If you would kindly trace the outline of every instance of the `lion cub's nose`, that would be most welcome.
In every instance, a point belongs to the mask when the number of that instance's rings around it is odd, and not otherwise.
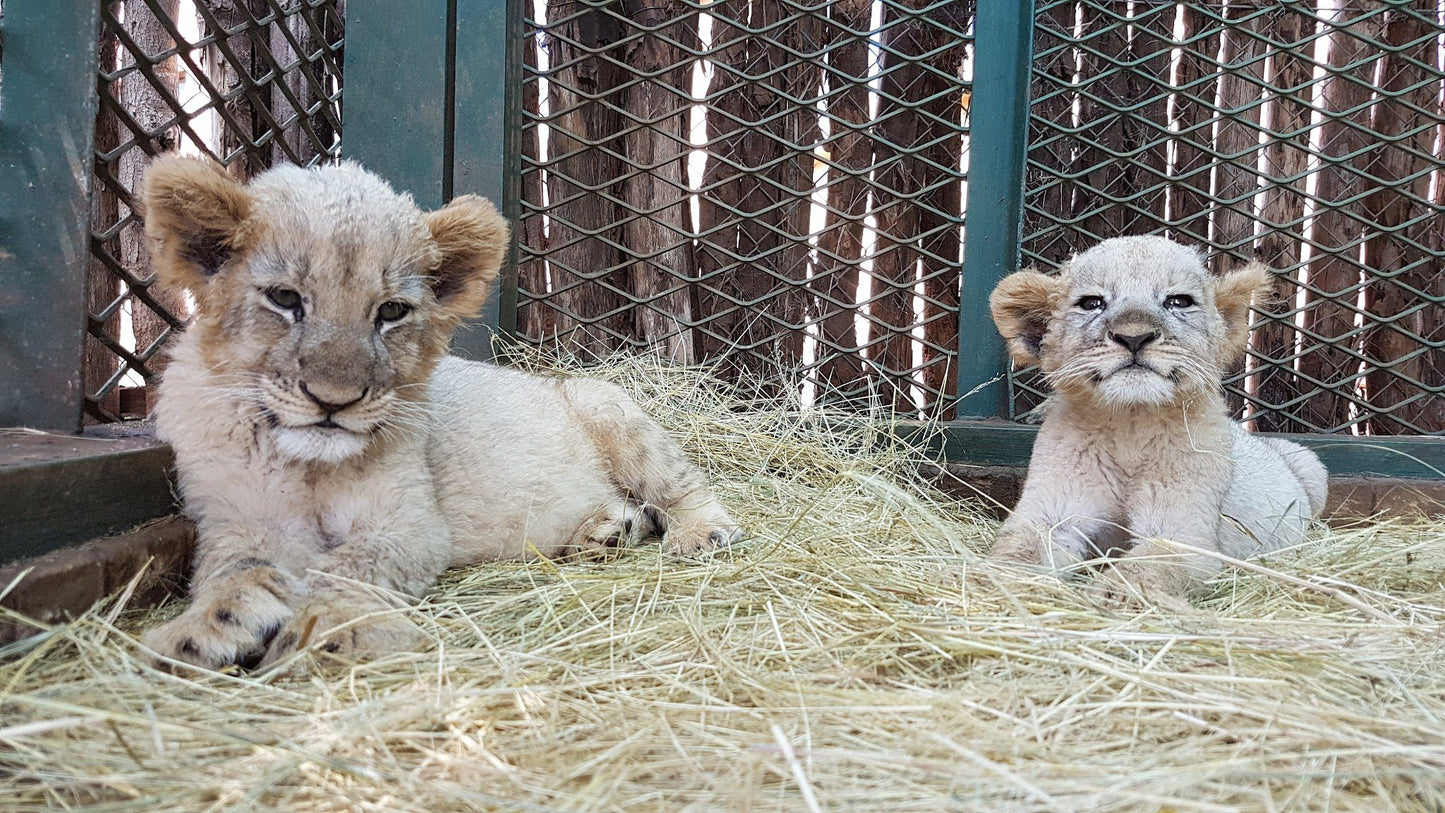
[[[299,386],[302,392],[329,415],[340,411],[356,403],[365,397],[366,389],[341,385],[334,385],[323,382],[311,382],[301,381]]]
[[[1136,354],[1145,346],[1159,338],[1159,331],[1151,331],[1146,333],[1134,334],[1109,333],[1111,340],[1129,349],[1131,353]]]

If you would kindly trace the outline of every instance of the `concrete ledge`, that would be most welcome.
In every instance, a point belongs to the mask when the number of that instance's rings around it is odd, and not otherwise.
[[[0,563],[46,552],[124,530],[177,511],[171,478],[173,456],[169,447],[155,440],[151,427],[145,424],[115,424],[88,429],[84,435],[55,434],[22,429],[0,429]]]
[[[88,610],[96,602],[123,589],[143,568],[147,569],[131,600],[131,607],[150,607],[184,586],[195,541],[194,525],[180,517],[172,517],[152,522],[119,535],[68,548],[0,567],[0,606],[45,624],[61,623]],[[0,645],[26,637],[39,630],[35,626],[0,616]]]

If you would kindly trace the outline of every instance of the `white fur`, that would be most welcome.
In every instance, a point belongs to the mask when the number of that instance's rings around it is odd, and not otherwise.
[[[1174,600],[1196,590],[1221,564],[1210,552],[1241,559],[1302,541],[1325,502],[1328,475],[1314,453],[1283,439],[1255,436],[1228,419],[1218,384],[1224,362],[1238,351],[1249,295],[1269,279],[1259,267],[1247,268],[1223,279],[1210,278],[1196,253],[1162,238],[1124,238],[1106,241],[1073,260],[1055,279],[1024,271],[1003,281],[993,296],[994,314],[1018,361],[1038,361],[1056,387],[1037,438],[1021,499],[1001,529],[993,557],[1063,569],[1111,552],[1123,555],[1111,568],[1120,589],[1147,591]],[[1136,354],[1115,337],[1157,335]],[[1193,307],[1166,306],[1170,296],[1191,296]],[[1085,308],[1090,297],[1102,297],[1105,308]]]
[[[271,662],[320,639],[335,650],[372,654],[415,645],[415,630],[391,609],[424,592],[445,567],[498,560],[578,555],[664,531],[667,550],[690,555],[736,539],[739,529],[674,441],[615,385],[582,379],[552,379],[438,354],[461,311],[480,303],[506,244],[475,252],[457,232],[505,241],[506,229],[489,206],[471,199],[425,219],[410,201],[358,167],[274,170],[243,189],[196,162],[167,158],[148,198],[162,268],[197,292],[202,314],[176,342],[159,391],[157,430],[174,447],[184,507],[199,529],[190,608],[146,636],[147,644],[169,658],[213,668],[244,661]],[[188,259],[215,246],[216,219],[198,237],[186,231],[185,208],[165,208],[175,199],[189,205],[193,178],[213,211],[249,210],[234,239],[242,247],[216,272],[191,267]],[[307,305],[299,317],[267,300],[278,285],[304,293]],[[392,325],[378,321],[378,305],[406,300],[414,309]]]

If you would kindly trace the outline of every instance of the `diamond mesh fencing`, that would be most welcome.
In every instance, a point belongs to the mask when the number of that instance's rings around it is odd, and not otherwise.
[[[165,364],[160,349],[188,317],[189,307],[183,298],[154,288],[134,193],[153,155],[174,150],[214,157],[242,180],[279,162],[307,164],[336,158],[339,150],[344,0],[113,0],[102,3],[92,219],[91,266],[88,281],[88,335],[84,361],[87,419],[103,422],[148,413],[148,383]]]
[[[1439,3],[1350,0],[1329,3],[1100,1],[1038,4],[1024,235],[1025,262],[1050,268],[1101,238],[1140,233],[1161,234],[1203,247],[1216,271],[1258,256],[1278,272],[1278,300],[1256,313],[1248,357],[1225,384],[1240,415],[1269,431],[1368,434],[1445,434],[1445,178],[1445,13]],[[1014,416],[1038,404],[1044,392],[1033,370],[1017,370],[1009,377]]]
[[[799,388],[805,399],[913,415],[946,410],[954,385],[973,4],[953,0],[527,0],[524,54],[522,190],[517,335],[585,356],[648,351],[682,363],[712,363],[721,373]]]

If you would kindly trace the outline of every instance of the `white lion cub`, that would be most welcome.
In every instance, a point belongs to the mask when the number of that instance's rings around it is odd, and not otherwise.
[[[1103,555],[1122,552],[1110,572],[1115,590],[1139,590],[1170,602],[1180,600],[1201,586],[1220,566],[1218,560],[1161,539],[1240,559],[1299,542],[1326,502],[1327,474],[1316,455],[1294,443],[1250,434],[1229,419],[1219,386],[1224,368],[1241,355],[1247,342],[1249,306],[1254,293],[1268,289],[1272,277],[1262,265],[1254,264],[1216,278],[1207,273],[1197,252],[1158,236],[1110,239],[1074,258],[1054,277],[1026,269],[1001,280],[990,300],[992,315],[1016,362],[1039,365],[1054,390],[1038,435],[1020,502],[1000,530],[992,558],[1062,568]]]
[[[164,284],[189,291],[198,307],[195,320],[177,341],[160,389],[157,429],[174,448],[184,506],[199,528],[189,608],[145,637],[150,647],[169,658],[205,667],[271,662],[314,641],[328,650],[375,654],[415,645],[414,629],[387,609],[389,592],[418,597],[448,565],[581,553],[665,531],[667,550],[690,555],[733,540],[739,529],[672,438],[614,385],[591,380],[555,380],[444,355],[454,327],[480,309],[508,249],[508,227],[489,202],[467,195],[430,214],[357,165],[273,169],[243,187],[213,162],[169,156],[157,160],[147,175],[143,199],[155,264]]]

